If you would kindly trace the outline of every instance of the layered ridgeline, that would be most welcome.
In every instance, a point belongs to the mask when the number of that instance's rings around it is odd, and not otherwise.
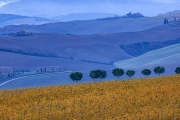
[[[164,25],[163,23],[164,19],[142,17],[144,18],[126,18],[104,19],[81,21],[76,21],[56,23],[46,24],[34,26],[30,25],[8,26],[0,29],[0,34],[2,35],[0,38],[0,57],[1,55],[0,65],[12,67],[16,69],[29,69],[35,73],[38,67],[55,66],[61,66],[66,68],[70,71],[83,71],[84,76],[88,76],[90,70],[101,69],[106,70],[108,74],[108,79],[115,79],[112,75],[112,69],[115,67],[119,67],[124,69],[133,68],[136,72],[135,77],[142,77],[141,70],[147,68],[152,70],[155,67],[161,65],[167,68],[164,75],[174,74],[174,69],[179,66],[179,62],[173,62],[177,61],[177,57],[168,56],[173,55],[172,53],[161,56],[164,60],[159,60],[160,56],[155,55],[159,52],[154,52],[144,59],[142,59],[140,55],[145,55],[144,53],[148,52],[179,43],[180,33],[179,35],[180,26],[180,22],[174,22]],[[62,84],[71,84],[72,82],[69,77],[69,73],[67,74],[63,73],[58,75],[53,74],[48,76],[37,76],[22,78],[15,81],[12,81],[5,85],[1,86],[1,89],[26,87],[35,86],[42,86]],[[92,81],[92,79],[86,77],[81,81],[86,82]],[[70,33],[65,30],[71,30],[75,31],[75,34]],[[142,48],[148,43],[148,50]],[[127,64],[120,64],[125,62],[124,60],[128,60]],[[116,61],[119,65],[113,66]],[[86,30],[90,32],[86,36]],[[156,59],[151,59],[154,55]],[[174,47],[169,47],[167,50],[172,48]],[[134,55],[134,52],[139,54]],[[124,49],[121,45],[125,46]],[[110,33],[112,32],[118,32],[116,33]],[[156,46],[157,42],[159,46]],[[135,47],[135,50],[131,49]]]
[[[84,20],[79,20],[67,22],[60,22],[44,24],[35,26],[33,25],[22,25],[16,26],[14,25],[6,26],[0,29],[0,34],[7,34],[21,31],[22,30],[26,30],[35,33],[53,33],[70,34],[87,35],[101,33],[108,33],[127,32],[132,32],[141,31],[155,27],[162,25],[163,25],[163,20],[165,19],[159,18],[144,17],[135,19],[136,18],[118,18],[120,17],[113,19],[104,19]]]
[[[38,25],[47,23],[51,22],[55,22],[55,20],[51,20],[46,18],[38,17],[23,16],[19,15],[9,14],[0,14],[0,27],[3,27],[9,25],[19,25],[23,24],[30,25]]]
[[[173,119],[178,120],[180,117],[180,107],[179,109],[180,101],[179,95],[180,87],[180,76],[170,76],[168,77],[159,77],[148,79],[139,79],[128,81],[116,81],[96,83],[89,83],[77,85],[48,87],[31,89],[22,89],[16,90],[0,91],[0,113],[1,119],[77,119],[81,120],[88,119],[120,119],[124,120],[131,119],[162,119]]]
[[[26,32],[32,36],[17,36],[20,34],[12,34],[9,36],[0,37],[0,54],[5,57],[2,57],[0,63],[4,66],[11,66],[17,68],[35,69],[40,66],[53,66],[51,65],[66,66],[71,70],[87,70],[87,69],[91,70],[97,68],[108,68],[109,66],[102,67],[102,65],[113,65],[114,62],[129,59],[142,54],[143,53],[148,52],[141,48],[139,53],[138,49],[143,47],[136,48],[136,43],[147,42],[149,43],[149,51],[159,48],[165,47],[172,44],[178,43],[180,35],[179,34],[180,27],[178,22],[176,23],[172,23],[167,25],[163,25],[155,28],[144,31],[138,32],[129,32],[106,34],[84,35],[58,34],[36,34],[30,31]],[[125,46],[131,45],[129,51],[119,46],[123,44],[124,48],[129,48]],[[162,46],[152,47],[157,43],[162,43]],[[135,50],[131,48],[133,48],[133,44],[135,44]],[[137,55],[131,54],[134,52],[138,53]],[[16,59],[17,60],[22,61],[17,63]],[[84,64],[89,63],[91,64]]]

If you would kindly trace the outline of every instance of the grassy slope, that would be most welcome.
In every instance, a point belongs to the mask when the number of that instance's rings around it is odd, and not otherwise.
[[[77,119],[81,120],[96,119],[122,119],[126,120],[137,119],[172,119],[176,119],[180,118],[180,76],[168,76],[170,77],[165,77],[145,79],[141,79],[129,81],[116,81],[97,83],[92,83],[76,85],[68,86],[59,86],[30,89],[0,91],[0,115],[2,119],[52,119],[56,120],[61,119]]]
[[[17,69],[30,69],[35,72],[37,67],[46,66],[61,66],[67,68],[69,70],[89,70],[101,68],[102,69],[108,69],[113,67],[112,65],[108,65],[92,63],[85,62],[73,60],[69,60],[56,58],[46,57],[42,57],[30,56],[18,54],[12,53],[0,52],[0,56],[4,56],[3,57],[0,62],[0,66],[11,66]]]
[[[130,58],[132,57],[129,55],[121,49],[120,49],[118,45],[115,45],[103,43],[99,43],[99,41],[91,40],[88,39],[88,37],[86,38],[80,36],[64,35],[39,35],[41,36],[23,37],[1,37],[0,39],[1,45],[0,43],[0,48],[3,48],[21,50],[27,52],[33,52],[49,54],[54,54],[59,56],[71,58],[69,57],[72,56],[76,59],[80,60],[84,59],[87,60],[103,62],[107,62],[121,59],[119,60]],[[120,57],[119,53],[120,54],[122,55]]]
[[[178,66],[179,64],[180,53],[179,55],[180,48],[180,44],[175,44],[177,45],[173,45],[160,49],[149,52],[142,55],[141,56],[126,60],[118,62],[117,61],[114,65],[118,67],[129,68],[135,68],[143,66],[159,65],[164,64],[176,63]]]

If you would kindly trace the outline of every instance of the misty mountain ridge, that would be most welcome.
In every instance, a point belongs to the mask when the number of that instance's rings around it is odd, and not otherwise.
[[[53,22],[55,22],[55,20],[51,20],[46,18],[40,17],[36,17],[26,16],[11,14],[0,14],[0,27],[6,26],[9,25],[19,25],[24,24],[33,25],[37,25]]]
[[[19,31],[24,30],[35,33],[45,33],[52,34],[50,33],[66,34],[81,35],[100,34],[116,33],[121,32],[134,32],[141,31],[156,27],[162,25],[163,25],[163,19],[150,18],[146,17],[142,17],[137,19],[131,18],[121,18],[108,20],[96,20],[98,19],[90,20],[81,20],[66,22],[62,22],[50,23],[39,25],[14,25],[6,26],[2,28],[0,28],[0,34],[2,35],[19,32]]]
[[[108,13],[72,13],[68,15],[63,15],[51,18],[53,19],[64,22],[67,21],[79,20],[83,20],[98,19],[107,19],[122,18],[138,18],[143,17],[145,16],[140,13],[135,13],[129,12],[131,13],[128,13],[122,16],[120,16],[116,14]]]
[[[134,13],[132,14],[131,12],[123,16],[121,16],[111,13],[72,13],[68,15],[62,15],[51,18],[50,19],[42,17],[34,16],[17,15],[13,14],[0,14],[0,27],[3,27],[9,25],[20,25],[24,24],[31,25],[39,25],[48,23],[59,22],[64,22],[80,20],[85,20],[102,19],[108,19],[125,18],[134,18],[145,17],[142,14],[138,13]]]
[[[68,21],[79,20],[87,20],[101,18],[107,17],[111,17],[115,16],[115,14],[107,13],[73,13],[66,15],[62,15],[51,18],[62,22]]]
[[[111,13],[72,13],[68,15],[62,15],[55,17],[47,19],[49,18],[47,18],[35,16],[34,17],[30,16],[21,15],[9,14],[0,14],[0,27],[3,27],[9,25],[39,25],[49,23],[60,22],[64,22],[80,20],[97,20],[95,19],[102,20],[107,20],[123,18],[139,18],[146,17],[143,14],[139,13],[134,13],[130,12],[124,15],[119,15]],[[178,18],[179,15],[180,17],[178,10],[173,12],[172,13]],[[164,17],[159,15],[158,18],[164,18]],[[168,12],[170,13],[172,12]]]

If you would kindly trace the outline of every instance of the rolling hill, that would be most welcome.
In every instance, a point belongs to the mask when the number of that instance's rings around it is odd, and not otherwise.
[[[2,56],[0,62],[0,66],[8,66],[13,67],[17,69],[30,69],[33,71],[35,71],[37,67],[44,66],[62,66],[66,67],[70,71],[81,71],[87,76],[88,76],[90,70],[99,69],[103,69],[108,71],[108,79],[115,79],[112,75],[111,70],[115,67],[122,67],[126,70],[132,68],[137,71],[136,72],[135,78],[140,77],[145,77],[141,74],[141,70],[146,67],[152,70],[154,66],[161,65],[165,66],[167,68],[165,75],[174,74],[174,69],[179,64],[178,60],[179,56],[178,51],[180,46],[172,46],[164,48],[141,55],[143,56],[134,57],[122,49],[120,45],[125,45],[132,44],[140,42],[164,42],[168,40],[174,40],[180,37],[179,30],[180,32],[180,22],[178,22],[163,25],[159,25],[153,28],[148,29],[143,31],[129,32],[109,33],[99,33],[87,35],[79,35],[67,34],[53,33],[54,31],[59,29],[59,26],[54,26],[61,23],[56,23],[40,25],[33,25],[8,26],[0,29],[1,33],[6,32],[10,29],[10,32],[20,30],[24,27],[28,29],[30,33],[32,32],[32,36],[0,36],[0,56]],[[46,78],[54,78],[54,81],[51,83],[41,77],[42,76],[37,77],[23,78],[18,81],[11,82],[7,84],[4,88],[23,87],[33,86],[32,83],[34,83],[38,86],[60,84],[67,84],[71,83],[68,74],[56,75],[52,74]],[[146,19],[146,23],[148,18],[140,18],[136,19],[124,18],[118,18],[120,19],[106,20],[73,21],[71,22],[86,22],[90,25],[88,22],[92,21],[98,25],[104,25],[102,24],[98,24],[95,22],[99,21],[103,22],[107,21],[107,23],[111,26],[105,27],[112,28],[107,31],[114,30],[112,27],[115,25],[113,21],[125,20],[141,21]],[[38,31],[32,31],[34,30],[41,30],[42,28],[49,31],[47,34],[43,30],[38,33]],[[85,76],[83,82],[88,82],[91,78]],[[142,22],[140,25],[136,30],[141,28]],[[118,62],[114,64],[117,66],[113,66],[113,62]],[[89,29],[92,26],[85,26]],[[93,27],[94,29],[98,29],[98,27]],[[38,78],[38,82],[34,81]],[[59,82],[64,79],[66,81]],[[166,53],[161,52],[166,50]],[[71,23],[70,21],[65,24]],[[54,29],[51,29],[53,25]],[[78,32],[84,32],[83,30]],[[172,54],[171,51],[175,51]],[[153,73],[152,76],[156,76]],[[13,84],[18,83],[15,85]]]
[[[9,25],[19,25],[23,24],[30,25],[38,25],[47,23],[52,22],[54,22],[54,20],[46,19],[48,18],[34,17],[25,16],[10,14],[0,14],[0,27],[3,27]]]
[[[97,41],[87,40],[89,39],[80,36],[64,35],[41,35],[37,36],[17,37],[1,37],[0,40],[1,41],[0,48],[4,48],[8,50],[14,50],[18,51],[19,50],[23,51],[27,53],[38,53],[50,55],[54,55],[61,58],[77,60],[85,61],[86,60],[107,63],[111,62],[115,60],[121,60],[129,58],[131,58],[131,56],[129,55],[121,49],[116,45],[101,43]],[[108,52],[107,49],[111,49]],[[122,53],[119,56],[118,53]],[[4,52],[6,51],[1,51]]]
[[[0,49],[2,56],[0,63],[1,66],[9,66],[23,68],[30,68],[35,69],[40,66],[53,65],[62,65],[68,61],[72,61],[75,66],[76,70],[79,68],[82,70],[82,67],[79,67],[79,63],[76,64],[76,61],[86,63],[97,63],[95,68],[101,68],[100,64],[109,65],[117,61],[129,59],[133,57],[127,53],[121,48],[119,46],[123,44],[125,45],[128,44],[140,42],[152,42],[161,41],[172,40],[176,39],[180,37],[179,32],[180,28],[177,22],[174,26],[170,25],[165,25],[144,31],[136,32],[128,32],[118,33],[104,34],[82,35],[58,34],[39,34],[32,36],[28,36],[16,37],[6,36],[0,37]],[[23,63],[17,63],[17,59],[24,59]],[[86,69],[91,69],[91,65],[87,65]],[[69,65],[69,69],[74,68]],[[167,29],[161,29],[167,26]],[[39,62],[43,60],[44,58],[44,62]]]
[[[176,20],[180,19],[180,10],[174,10],[176,11],[168,12],[163,14],[159,14],[159,15],[155,17],[157,18],[165,18],[169,19],[170,22],[174,21],[174,18],[176,18]]]
[[[159,49],[165,47],[176,44],[179,44],[180,42],[180,38],[178,38],[174,40],[161,41],[149,42],[143,42],[145,41],[141,42],[135,43],[123,45],[120,45],[121,48],[129,54],[135,57],[139,56],[145,53],[150,51]]]
[[[62,22],[77,20],[86,20],[95,19],[109,17],[114,17],[115,15],[116,14],[104,13],[70,13],[72,14],[58,16],[51,18]]]
[[[171,69],[171,67],[174,67],[174,69],[176,65],[176,67],[180,66],[179,57],[180,59],[180,52],[179,54],[180,48],[180,44],[176,44],[174,45],[173,45],[156,50],[149,52],[137,57],[135,57],[131,59],[125,60],[118,62],[117,62],[113,64],[117,67],[128,68],[142,68],[156,66],[162,65],[165,66],[169,66],[166,68]]]
[[[114,67],[110,64],[91,62],[89,62],[78,60],[63,59],[59,58],[47,57],[43,57],[31,56],[18,54],[5,52],[0,52],[0,55],[3,56],[3,57],[0,62],[0,65],[3,66],[11,66],[17,69],[30,69],[34,71],[35,71],[37,67],[46,66],[61,66],[65,67],[69,70],[73,71],[74,70],[78,71],[79,70],[89,70],[101,68],[104,69],[108,69]]]
[[[6,26],[2,28],[0,28],[0,33],[1,35],[6,34],[17,32],[22,31],[20,30],[25,30],[36,33],[55,33],[68,34],[83,35],[87,35],[101,33],[109,33],[128,32],[132,32],[141,31],[155,27],[162,25],[163,25],[163,19],[155,18],[150,18],[144,17],[146,18],[136,18],[138,19],[132,18],[121,18],[106,20],[102,19],[96,20],[81,20],[77,21],[63,22],[51,23],[39,25],[22,25],[16,26],[12,25],[10,26]]]

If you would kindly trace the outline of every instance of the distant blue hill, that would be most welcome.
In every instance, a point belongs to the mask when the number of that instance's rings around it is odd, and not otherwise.
[[[100,34],[112,33],[125,32],[133,32],[142,31],[159,26],[163,25],[163,23],[164,19],[145,17],[134,19],[136,18],[120,18],[108,20],[96,20],[98,19],[90,20],[79,20],[67,22],[62,22],[50,23],[39,25],[16,25],[6,26],[0,29],[0,34],[7,34],[14,33],[18,32],[22,30],[26,30],[33,33],[53,33],[68,34],[81,35]],[[32,19],[33,18],[29,18],[27,19]],[[27,22],[29,20],[25,21]],[[35,24],[37,22],[36,20]]]
[[[107,17],[111,17],[115,16],[115,14],[107,13],[72,13],[68,15],[63,15],[54,17],[51,19],[53,19],[63,22],[77,20],[87,20],[101,18]]]
[[[26,18],[30,18],[27,16],[23,16],[11,14],[0,14],[0,22],[3,22],[9,20],[17,19]]]
[[[44,23],[54,22],[54,20],[46,19],[48,18],[36,17],[25,16],[10,14],[0,14],[0,27],[6,26],[9,25],[19,25],[23,24],[34,25],[46,24]]]

